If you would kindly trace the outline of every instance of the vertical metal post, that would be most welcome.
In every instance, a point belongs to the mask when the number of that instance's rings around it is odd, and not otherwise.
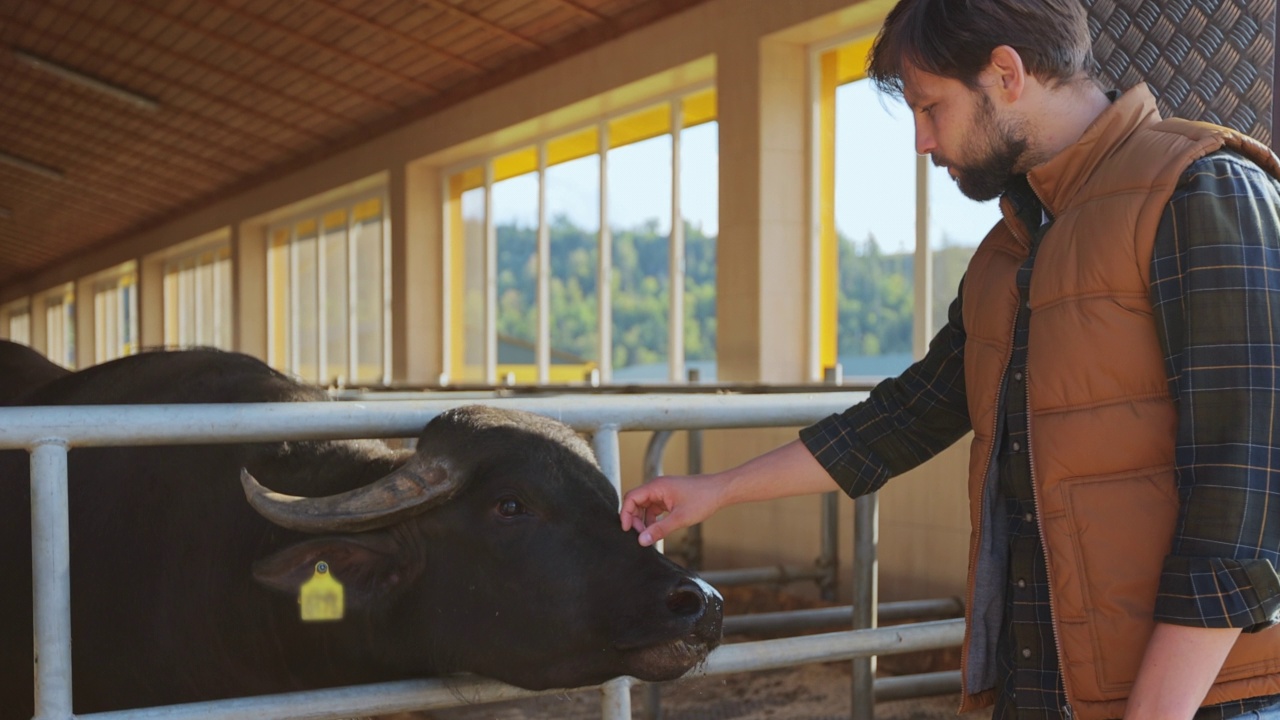
[[[618,425],[603,425],[596,430],[592,439],[593,449],[603,472],[613,484],[621,498],[621,472]],[[631,716],[630,678],[622,677],[602,684],[602,720],[630,720]]]
[[[36,445],[31,452],[32,549],[34,602],[35,718],[39,720],[70,720],[72,716],[68,483],[67,478],[68,458],[65,440],[51,439]]]
[[[602,698],[602,720],[631,720],[631,702],[630,689],[632,682],[630,677],[623,676],[607,682],[601,686]]]
[[[686,530],[684,556],[690,568],[694,570],[700,570],[702,566],[702,551],[703,547],[702,524],[698,523],[691,526]],[[703,434],[701,430],[690,429],[688,433],[687,442],[687,472],[691,475],[703,474]],[[688,380],[690,384],[696,384],[700,382],[700,372],[696,367],[687,371]]]
[[[839,557],[838,548],[838,532],[839,526],[838,511],[838,496],[834,491],[823,495],[821,500],[820,521],[820,555],[816,564],[823,574],[818,579],[820,596],[823,600],[833,601],[837,598]],[[824,368],[824,383],[838,386],[843,383],[842,366],[838,363],[831,367]]]
[[[854,530],[853,594],[853,630],[875,628],[878,611],[878,578],[877,555],[878,531],[878,497],[875,492],[855,499]],[[877,659],[873,656],[852,660],[852,720],[871,720],[874,716],[874,679]]]
[[[618,426],[614,424],[603,424],[594,433],[592,439],[593,450],[602,471],[617,491],[620,499],[622,494],[621,479],[621,467],[619,443]]]
[[[835,601],[837,596],[838,576],[838,532],[839,522],[838,515],[839,509],[837,492],[828,492],[821,496],[821,510],[820,535],[821,547],[817,565],[822,574],[817,580],[821,599],[825,601]]]

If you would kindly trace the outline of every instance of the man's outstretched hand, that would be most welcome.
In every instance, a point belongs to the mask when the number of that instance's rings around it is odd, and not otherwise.
[[[623,531],[635,529],[639,532],[639,541],[642,546],[649,546],[674,532],[705,520],[719,508],[725,481],[715,475],[698,475],[694,476],[662,476],[631,491],[624,498],[620,515]]]

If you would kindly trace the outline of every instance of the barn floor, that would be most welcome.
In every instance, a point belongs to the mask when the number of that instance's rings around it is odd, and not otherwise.
[[[850,664],[839,662],[713,677],[695,677],[661,686],[661,720],[842,720],[850,717],[851,699]],[[507,702],[422,713],[423,720],[598,720],[601,712],[599,691],[587,690]],[[950,695],[879,703],[876,707],[875,720],[976,720],[989,717],[989,711],[958,715],[959,695]],[[790,610],[823,604],[773,589],[732,588],[725,592],[726,614]],[[958,668],[958,649],[880,658],[878,666],[881,674],[900,674],[937,671]],[[635,719],[646,718],[648,688],[643,686],[632,689],[632,708]],[[727,642],[760,638],[726,638]]]
[[[844,662],[725,676],[698,678],[662,686],[661,720],[848,720],[851,704],[850,675]],[[431,720],[599,720],[601,711],[599,692],[590,691],[424,713]],[[976,720],[989,717],[989,711],[957,715],[958,694],[934,697],[886,702],[876,705],[875,720]],[[646,718],[646,688],[637,688],[632,691],[633,717]]]

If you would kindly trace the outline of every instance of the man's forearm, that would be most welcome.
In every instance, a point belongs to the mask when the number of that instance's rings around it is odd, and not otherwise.
[[[1241,631],[1237,628],[1198,628],[1158,623],[1147,647],[1126,709],[1125,720],[1174,720],[1191,718],[1201,704]]]

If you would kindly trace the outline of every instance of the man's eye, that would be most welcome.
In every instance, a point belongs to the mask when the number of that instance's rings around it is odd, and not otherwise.
[[[497,512],[503,517],[511,518],[520,515],[525,514],[526,510],[524,505],[517,499],[512,497],[504,497],[498,501],[497,508]]]

